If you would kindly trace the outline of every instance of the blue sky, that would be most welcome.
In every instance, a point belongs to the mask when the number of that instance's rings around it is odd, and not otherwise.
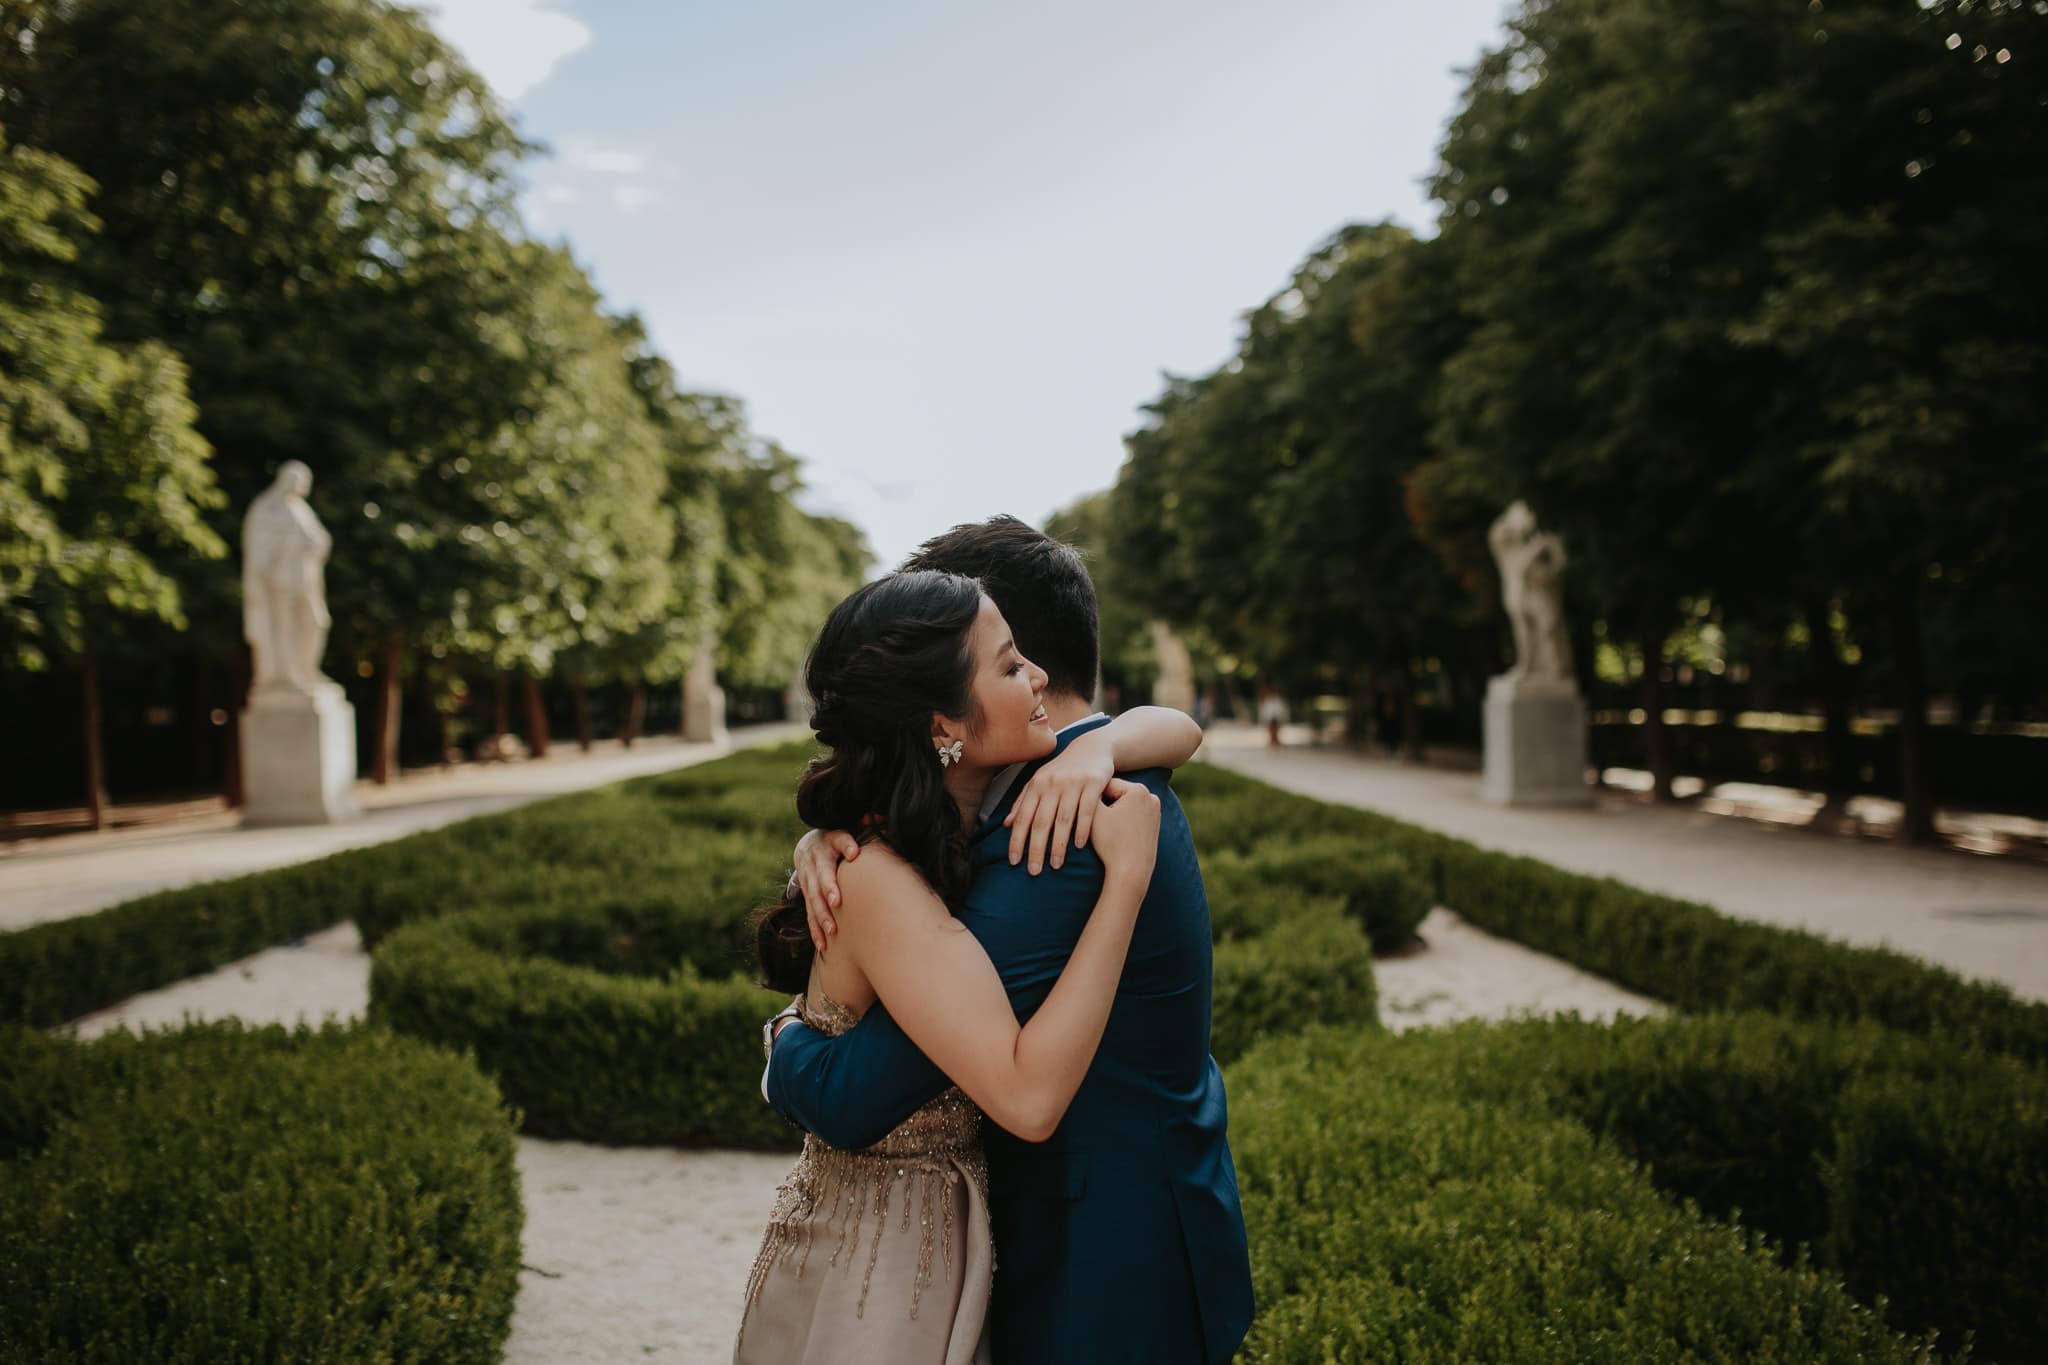
[[[1278,0],[1160,4],[1042,0],[1029,6],[931,2],[701,4],[686,0],[437,0],[432,18],[552,153],[528,165],[527,218],[541,236],[566,238],[614,307],[638,309],[687,384],[739,394],[758,429],[805,457],[810,505],[860,523],[885,565],[952,523],[1007,511],[1037,523],[1058,506],[1113,482],[1140,406],[1158,393],[1161,373],[1206,371],[1230,354],[1243,312],[1282,287],[1295,263],[1343,222],[1390,218],[1425,229],[1433,216],[1421,189],[1465,67],[1498,34],[1504,0]]]

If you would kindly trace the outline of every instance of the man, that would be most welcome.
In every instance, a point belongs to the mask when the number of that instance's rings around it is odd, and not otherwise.
[[[1162,799],[1159,854],[1101,1046],[1058,1130],[1043,1144],[1029,1144],[989,1124],[986,1134],[997,1267],[990,1322],[996,1365],[1182,1365],[1229,1360],[1249,1327],[1252,1299],[1245,1234],[1226,1130],[1221,1074],[1209,1054],[1212,940],[1206,898],[1185,815],[1160,770],[1133,775]],[[1013,630],[1019,650],[1048,673],[1044,707],[1058,732],[1059,750],[1108,719],[1090,709],[1098,652],[1095,590],[1077,553],[1009,516],[957,528],[925,544],[902,568],[941,570],[979,578]],[[994,962],[1021,1021],[1032,1016],[1062,971],[1103,884],[1103,866],[1085,847],[1034,875],[1028,861],[1010,862],[1011,832],[1002,823],[1031,769],[997,777],[971,840],[976,875],[960,917]],[[846,1034],[829,1039],[796,1022],[775,1034],[763,1091],[780,1114],[842,1150],[869,1146],[951,1085],[877,1004]]]

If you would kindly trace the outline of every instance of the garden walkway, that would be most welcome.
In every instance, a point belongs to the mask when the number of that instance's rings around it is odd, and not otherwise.
[[[1311,797],[1366,808],[1482,845],[1713,906],[1731,916],[1797,928],[1856,944],[1889,946],[1969,976],[2005,983],[2022,997],[2048,1001],[2048,867],[2036,862],[1820,835],[1795,827],[1727,817],[1689,806],[1661,807],[1605,790],[1591,807],[1575,809],[1503,808],[1482,801],[1478,773],[1454,772],[1298,742],[1268,750],[1262,732],[1244,725],[1219,725],[1211,731],[1201,758]]]
[[[771,724],[734,729],[728,744],[687,743],[672,735],[643,738],[628,750],[614,741],[597,742],[589,754],[558,742],[547,759],[461,765],[450,770],[410,773],[386,787],[360,780],[353,794],[364,816],[343,824],[243,829],[238,812],[225,809],[179,822],[97,833],[77,833],[0,844],[0,932],[90,912],[155,891],[261,871],[391,839],[557,795],[702,762],[747,745],[771,742],[803,732],[796,724]]]

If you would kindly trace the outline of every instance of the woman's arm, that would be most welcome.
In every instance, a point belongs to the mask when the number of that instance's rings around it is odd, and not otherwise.
[[[1140,785],[1117,782],[1111,790],[1115,803],[1098,818],[1098,849],[1107,870],[1102,892],[1064,971],[1028,1024],[1020,1027],[1000,978],[984,950],[910,865],[880,845],[841,869],[842,927],[835,946],[851,957],[903,1032],[995,1122],[1026,1141],[1043,1141],[1054,1132],[1089,1068],[1106,1024],[1156,852],[1159,799]]]
[[[1189,715],[1173,708],[1144,706],[1125,711],[1111,722],[1074,738],[1059,755],[1043,765],[1020,793],[1004,823],[1012,829],[1009,860],[1013,866],[1028,854],[1030,872],[1036,876],[1050,856],[1050,866],[1061,867],[1068,845],[1086,847],[1098,805],[1095,800],[1115,774],[1153,768],[1177,768],[1193,757],[1203,739],[1203,732]]]

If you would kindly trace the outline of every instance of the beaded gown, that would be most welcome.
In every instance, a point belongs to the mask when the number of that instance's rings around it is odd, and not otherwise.
[[[982,1115],[956,1087],[923,1106],[876,1145],[854,1152],[836,1150],[807,1134],[802,1153],[782,1185],[749,1281],[734,1365],[989,1365],[986,1322],[994,1269],[986,1164],[980,1139]],[[815,990],[801,1004],[802,1021],[822,1034],[837,1035],[853,1027],[858,1016]]]

